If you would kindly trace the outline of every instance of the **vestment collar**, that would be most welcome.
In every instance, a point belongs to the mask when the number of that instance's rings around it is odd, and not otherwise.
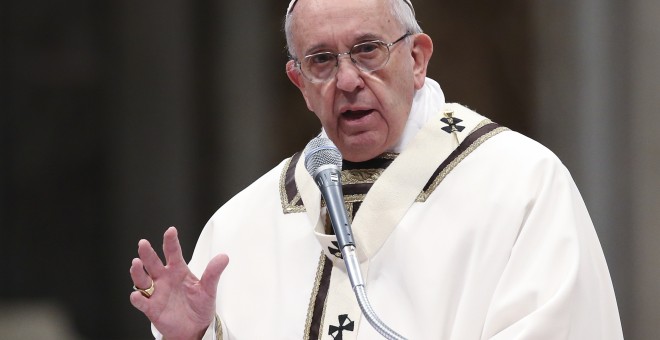
[[[387,152],[397,153],[401,153],[408,145],[414,137],[427,122],[438,114],[442,109],[445,103],[445,96],[439,84],[434,80],[427,77],[422,88],[416,91],[406,125],[398,142]],[[322,129],[321,136],[328,138],[324,129]]]

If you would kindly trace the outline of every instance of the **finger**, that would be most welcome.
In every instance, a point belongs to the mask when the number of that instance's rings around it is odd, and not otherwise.
[[[144,269],[143,262],[138,258],[133,259],[133,260],[129,271],[134,284],[136,288],[146,289],[151,286],[152,280],[147,274]]]
[[[175,227],[169,227],[164,234],[163,249],[167,265],[177,265],[184,264],[185,266],[185,261],[183,257],[181,248],[180,243],[178,237],[178,233]]]
[[[219,254],[210,260],[205,270],[199,283],[203,290],[210,296],[215,297],[220,276],[225,269],[228,264],[229,260],[228,256],[224,254]]]
[[[148,275],[155,279],[160,276],[164,269],[164,266],[161,260],[155,251],[147,240],[142,239],[138,243],[138,253],[141,260],[144,266],[144,268],[148,273]]]
[[[136,291],[135,291],[130,294],[130,301],[133,306],[137,309],[143,313],[150,319],[151,319],[150,312],[150,306],[147,298],[143,296],[140,292]]]

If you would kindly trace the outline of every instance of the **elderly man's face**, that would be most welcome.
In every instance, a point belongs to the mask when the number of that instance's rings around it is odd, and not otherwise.
[[[337,74],[325,83],[311,83],[295,70],[291,60],[287,66],[287,72],[291,80],[301,90],[309,109],[317,115],[331,140],[335,143],[346,159],[352,161],[364,161],[375,157],[393,147],[400,138],[409,114],[415,90],[421,88],[424,82],[428,60],[432,52],[432,42],[428,36],[421,34],[398,43],[390,48],[390,60],[384,68],[370,73],[361,72],[346,55],[340,58]],[[300,59],[309,54],[327,51],[335,53],[345,52],[358,43],[377,39],[389,43],[406,33],[403,27],[393,18],[388,2],[383,0],[299,0],[294,10],[293,39],[296,54]]]

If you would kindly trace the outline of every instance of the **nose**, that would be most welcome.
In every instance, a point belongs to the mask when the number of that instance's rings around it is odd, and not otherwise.
[[[364,82],[360,71],[355,64],[351,61],[349,56],[347,54],[345,58],[340,57],[338,60],[338,68],[336,76],[337,81],[336,84],[337,88],[343,91],[352,92],[364,86]]]

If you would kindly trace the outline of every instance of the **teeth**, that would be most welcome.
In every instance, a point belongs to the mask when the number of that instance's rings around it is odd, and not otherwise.
[[[369,114],[371,110],[359,110],[355,111],[350,110],[346,111],[345,111],[342,115],[349,119],[358,119],[363,117]]]
[[[342,113],[344,114],[366,114],[371,110],[348,110],[344,112]]]

